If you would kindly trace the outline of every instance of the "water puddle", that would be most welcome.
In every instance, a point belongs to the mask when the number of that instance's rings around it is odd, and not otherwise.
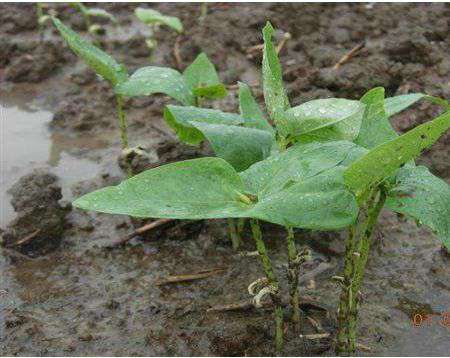
[[[14,218],[14,211],[10,203],[10,196],[7,191],[20,177],[28,173],[34,168],[49,166],[53,172],[60,177],[64,199],[71,200],[70,186],[81,179],[88,179],[94,177],[98,174],[101,168],[99,164],[94,161],[77,156],[73,154],[74,149],[98,149],[106,147],[108,143],[104,140],[96,138],[72,138],[56,133],[52,133],[48,127],[52,117],[52,113],[38,108],[32,104],[22,103],[16,99],[12,100],[7,97],[2,97],[0,104],[1,155],[0,196],[0,227],[5,225]]]

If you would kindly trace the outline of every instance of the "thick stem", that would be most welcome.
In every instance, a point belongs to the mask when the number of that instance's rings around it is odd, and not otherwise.
[[[346,352],[348,344],[348,324],[347,320],[349,311],[350,297],[349,291],[351,286],[351,282],[353,269],[353,255],[355,244],[355,232],[356,228],[353,224],[349,229],[348,236],[346,241],[345,254],[344,273],[338,313],[338,323],[337,342],[336,353],[339,354]]]
[[[235,220],[233,218],[229,218],[227,219],[228,227],[228,231],[232,246],[234,250],[238,250],[240,246],[241,243],[240,238],[238,234],[237,229],[235,224]]]
[[[366,206],[367,213],[365,222],[357,228],[353,227],[350,229],[346,247],[346,254],[344,270],[344,279],[339,308],[338,320],[339,322],[337,352],[352,355],[356,353],[357,320],[359,299],[360,291],[367,262],[370,248],[372,234],[380,213],[386,201],[386,192],[382,187],[380,190],[376,190],[370,198]],[[356,246],[355,233],[359,236],[358,245],[358,250],[355,251]]]
[[[362,284],[371,244],[372,235],[380,213],[386,201],[386,191],[382,188],[379,192],[378,201],[371,202],[367,209],[367,218],[360,232],[360,236],[358,253],[355,257],[354,269],[351,287],[351,306],[349,307],[348,338],[348,352],[353,355],[356,351],[356,344],[358,311],[360,291]],[[373,199],[377,196],[376,192]]]
[[[253,237],[255,241],[256,247],[264,269],[265,274],[268,280],[268,284],[273,288],[273,293],[270,295],[275,307],[274,311],[276,324],[275,334],[276,352],[280,353],[283,346],[283,311],[280,297],[279,296],[279,285],[270,259],[268,255],[266,247],[262,238],[262,235],[258,220],[252,218],[250,221]]]
[[[298,252],[295,244],[294,235],[294,231],[292,227],[286,227],[287,232],[286,241],[287,239],[288,261],[288,279],[290,287],[290,299],[293,312],[291,318],[293,326],[295,332],[299,332],[300,328],[300,314],[298,284],[299,286],[299,275],[300,263],[298,259]]]

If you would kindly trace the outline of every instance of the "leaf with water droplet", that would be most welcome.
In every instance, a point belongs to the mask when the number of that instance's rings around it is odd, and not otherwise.
[[[369,149],[388,141],[396,138],[398,135],[392,127],[389,121],[385,106],[386,101],[384,95],[385,91],[383,87],[377,87],[370,90],[359,100],[365,105],[365,108],[360,131],[355,141],[359,145]]]
[[[387,207],[394,211],[408,216],[418,221],[432,229],[447,248],[450,249],[450,186],[446,182],[430,173],[426,167],[419,166],[417,167],[405,167],[400,169],[398,173],[395,186],[389,191],[389,195],[387,201]]]
[[[209,59],[205,53],[201,53],[197,57],[183,72],[183,76],[188,86],[197,97],[202,97],[212,99],[217,99],[225,97],[227,94],[227,90],[220,80],[214,65]]]
[[[187,219],[202,219],[240,217],[247,217],[265,220],[276,224],[313,229],[336,229],[344,227],[355,221],[357,210],[355,198],[343,185],[342,168],[335,168],[295,183],[289,187],[271,191],[271,195],[258,196],[257,200],[250,200],[242,180],[234,168],[221,158],[201,158],[169,164],[146,171],[131,178],[114,187],[107,187],[88,194],[76,200],[73,205],[78,208],[114,214],[123,214],[140,217]]]
[[[177,71],[170,68],[152,66],[148,66],[139,69],[131,75],[128,80],[118,85],[115,89],[116,93],[127,97],[144,96],[159,93],[165,94],[177,100],[186,105],[192,105],[194,102],[194,97],[187,85],[182,75]]]
[[[99,75],[110,82],[114,86],[125,81],[128,77],[127,71],[123,65],[119,64],[109,55],[83,38],[71,29],[63,24],[59,19],[52,17],[52,20],[56,28],[72,50],[74,51],[76,55],[83,59],[86,64]]]
[[[263,130],[233,125],[215,124],[191,121],[190,124],[197,128],[210,143],[214,151],[217,156],[224,159],[234,167],[239,172],[245,170],[251,165],[264,159],[270,155],[272,146],[276,145],[273,134]]]
[[[201,131],[200,131],[190,122],[197,122],[214,124],[233,125],[238,125],[243,124],[245,120],[237,114],[225,112],[218,110],[194,107],[192,106],[184,106],[167,105],[164,110],[164,118],[169,126],[174,130],[181,141],[193,145],[197,145],[205,138]]]
[[[277,52],[272,42],[272,36],[274,29],[268,21],[263,29],[263,36],[264,42],[262,68],[263,86],[264,97],[266,105],[267,111],[279,130],[283,131],[285,124],[281,114],[290,107],[289,101],[284,88],[282,77],[282,69],[279,61]]]
[[[285,126],[280,129],[282,135],[291,137],[303,142],[318,140],[322,141],[329,140],[353,140],[358,134],[364,110],[364,105],[358,101],[336,98],[323,99],[313,100],[287,110],[283,115]]]
[[[350,165],[346,171],[345,176],[346,183],[358,196],[362,196],[370,187],[377,185],[387,178],[395,173],[400,166],[415,158],[425,149],[431,146],[450,126],[450,111],[446,111],[435,119],[419,126],[394,139],[384,143],[372,149],[365,155]]]

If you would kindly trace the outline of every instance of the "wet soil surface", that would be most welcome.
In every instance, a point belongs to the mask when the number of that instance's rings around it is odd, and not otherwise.
[[[74,211],[66,201],[102,186],[118,183],[123,179],[113,93],[107,83],[99,81],[67,48],[48,25],[40,38],[33,4],[1,4],[0,11],[0,91],[2,131],[1,226],[5,231],[0,259],[0,353],[12,355],[273,355],[273,322],[270,309],[218,312],[208,308],[249,300],[247,285],[263,275],[257,257],[237,255],[230,247],[223,221],[170,223],[121,247],[109,248],[111,242],[125,236],[145,222],[124,217]],[[390,96],[419,91],[449,99],[449,7],[445,4],[338,4],[334,5],[276,4],[209,4],[207,18],[199,22],[200,6],[195,4],[153,4],[162,12],[180,17],[186,30],[179,38],[163,28],[156,33],[159,45],[150,62],[156,65],[175,67],[174,44],[178,43],[182,70],[203,50],[217,64],[222,79],[231,86],[240,80],[251,84],[261,101],[260,74],[261,53],[251,49],[262,42],[260,31],[268,18],[278,28],[293,35],[281,52],[285,81],[293,105],[318,97],[341,97],[358,98],[371,87],[384,86]],[[450,258],[430,232],[387,211],[382,214],[366,276],[359,328],[362,355],[446,355],[450,350],[449,306],[450,298]],[[339,288],[330,279],[341,271],[344,234],[298,231],[297,244],[310,246],[314,258],[302,268],[301,293],[304,298],[301,334],[317,333],[307,316],[316,320],[331,337],[314,340],[302,339],[287,326],[286,355],[332,355]],[[181,146],[162,120],[163,105],[171,101],[161,96],[128,100],[126,104],[132,146],[141,146],[138,155],[133,154],[133,167],[139,171],[169,162],[208,154],[210,149]],[[103,47],[132,70],[150,63],[145,41],[149,31],[133,17],[133,4],[101,4],[118,17],[119,27],[105,24],[107,34],[97,39]],[[419,159],[435,173],[449,181],[449,135],[445,136]],[[263,229],[282,283],[286,287],[286,255],[282,230],[267,224]],[[405,131],[433,117],[439,110],[424,102],[392,119],[397,131]],[[82,17],[65,4],[51,4],[63,21],[84,32]],[[210,277],[185,283],[163,284],[167,275],[190,274],[217,268]],[[237,111],[236,91],[231,89],[228,98],[209,105],[228,111]],[[332,68],[343,55],[362,42],[364,46],[356,56],[337,70]],[[411,321],[420,314],[429,318],[416,328]],[[255,249],[246,231],[244,250]]]

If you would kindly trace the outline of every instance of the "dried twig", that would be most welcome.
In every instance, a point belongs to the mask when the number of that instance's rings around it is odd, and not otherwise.
[[[143,234],[144,233],[169,222],[175,220],[173,219],[159,219],[143,226],[135,230],[135,231],[121,239],[116,241],[111,244],[110,243],[110,247],[115,247],[123,245],[135,237]]]
[[[303,335],[299,335],[300,338],[303,338],[311,340],[320,339],[326,338],[330,336],[330,333],[319,333],[317,334],[311,334]]]
[[[337,70],[344,64],[354,57],[361,49],[365,47],[365,42],[361,42],[353,48],[347,53],[342,57],[340,59],[334,66],[333,69],[336,70]]]
[[[30,242],[37,237],[37,236],[41,231],[41,229],[38,229],[36,230],[30,234],[10,245],[11,246],[21,246],[26,244]]]
[[[226,270],[223,268],[216,268],[212,269],[209,269],[200,271],[196,273],[190,274],[170,275],[163,279],[156,282],[155,284],[157,285],[161,285],[173,283],[187,282],[200,279],[206,278],[223,272]]]
[[[361,343],[357,343],[356,346],[356,347],[362,351],[366,352],[370,352],[369,353],[374,351],[374,349]]]
[[[229,304],[221,305],[214,306],[208,309],[207,308],[207,312],[222,312],[229,311],[246,310],[253,309],[254,307],[252,300],[247,300],[243,301]]]
[[[311,324],[318,333],[322,332],[324,331],[321,325],[318,321],[313,318],[309,316],[306,316],[306,317]]]

